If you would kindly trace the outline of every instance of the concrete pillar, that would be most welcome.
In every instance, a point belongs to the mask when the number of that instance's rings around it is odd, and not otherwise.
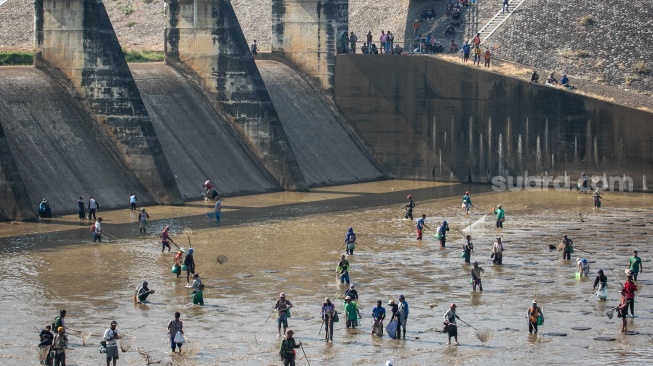
[[[57,77],[72,88],[85,106],[91,110],[100,124],[116,143],[121,156],[143,184],[161,204],[182,204],[181,196],[172,173],[134,80],[126,62],[102,0],[35,0],[35,66]]]
[[[0,125],[0,220],[14,220],[18,221],[29,220],[36,220],[38,217],[36,213],[36,207],[32,205],[29,198],[28,191],[23,181],[14,157],[9,147],[2,125]]]
[[[348,0],[272,0],[272,52],[288,60],[305,73],[317,79],[325,90],[331,93],[334,85],[335,61],[337,50],[341,48],[341,39],[343,35],[348,33]]]
[[[166,63],[195,78],[209,96],[216,108],[225,112],[232,123],[264,166],[279,182],[285,190],[308,190],[304,178],[261,76],[257,68],[230,2],[226,0],[166,0],[166,14],[165,45]]]

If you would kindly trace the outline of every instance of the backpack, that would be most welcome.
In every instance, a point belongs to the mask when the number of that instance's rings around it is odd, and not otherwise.
[[[90,228],[91,233],[92,232],[95,232],[96,228],[94,223]]]

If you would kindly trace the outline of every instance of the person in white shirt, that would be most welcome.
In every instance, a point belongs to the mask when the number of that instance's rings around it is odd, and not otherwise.
[[[100,216],[95,223],[95,228],[93,238],[93,242],[99,241],[100,243],[101,241],[101,225],[102,219]]]
[[[88,220],[92,220],[91,219],[92,216],[95,221],[96,217],[96,212],[98,208],[99,210],[99,204],[91,195],[89,198],[89,203],[88,207],[89,209]]]
[[[117,324],[117,321],[111,321],[110,328],[106,330],[103,337],[106,342],[106,356],[107,366],[111,366],[110,365],[111,360],[113,360],[113,366],[116,366],[116,362],[119,358],[118,346],[116,342],[117,339],[121,338],[116,328]]]

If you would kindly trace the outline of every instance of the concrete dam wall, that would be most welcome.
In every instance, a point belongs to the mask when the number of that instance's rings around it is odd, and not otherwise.
[[[16,166],[10,173],[22,176],[25,205],[34,212],[43,197],[48,199],[54,212],[75,211],[77,198],[83,195],[87,201],[89,195],[93,195],[103,208],[127,207],[129,203],[129,193],[135,193],[141,203],[153,203],[157,202],[124,162],[113,142],[94,121],[93,116],[70,93],[66,88],[40,70],[27,67],[2,67],[0,71],[0,125],[6,136],[6,143],[2,148],[8,148],[15,158]],[[2,212],[11,206],[11,201],[2,201]],[[8,216],[14,220],[21,216]]]
[[[305,179],[310,187],[367,181],[385,178],[363,147],[359,145],[358,139],[348,128],[348,124],[330,101],[325,98],[324,91],[308,77],[304,76],[283,63],[266,60],[257,61],[257,65],[296,157]]]
[[[433,58],[420,56],[374,57],[363,55],[337,55],[335,101],[340,110],[367,147],[392,177],[408,179],[432,179],[450,181],[490,182],[493,176],[549,175],[554,176],[570,175],[574,182],[584,171],[590,175],[631,176],[635,189],[651,189],[644,176],[653,170],[653,114],[617,105],[548,86],[537,85]]]

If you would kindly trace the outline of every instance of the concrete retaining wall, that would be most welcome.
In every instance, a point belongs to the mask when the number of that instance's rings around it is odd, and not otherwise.
[[[307,186],[296,159],[249,49],[231,4],[225,0],[167,0],[166,6],[165,53],[167,63],[194,77],[208,94],[216,107],[224,111],[248,143],[251,149],[284,189],[293,190],[308,190]]]
[[[349,0],[272,0],[272,52],[288,60],[309,76],[316,77],[325,90],[332,92],[334,83],[335,59],[340,39],[344,33],[348,33],[348,6]]]
[[[650,188],[643,177],[653,169],[653,114],[613,104],[555,88],[537,85],[430,57],[418,56],[393,56],[339,55],[337,59],[335,96],[336,104],[372,153],[395,178],[487,182],[494,176],[552,175],[556,176],[568,174],[574,182],[585,170],[589,175],[632,176],[635,189]]]
[[[71,87],[95,118],[104,127],[103,131],[112,137],[128,166],[159,202],[167,204],[182,204],[181,197],[148,115],[101,0],[35,0],[35,66],[47,71]]]

